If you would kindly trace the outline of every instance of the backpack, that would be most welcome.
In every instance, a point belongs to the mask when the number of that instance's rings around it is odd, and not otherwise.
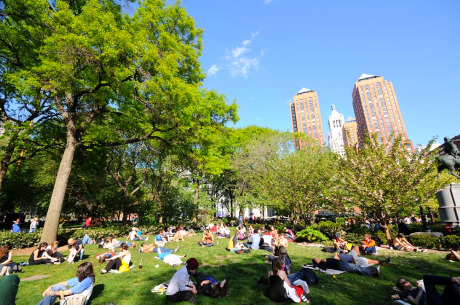
[[[316,274],[313,270],[306,268],[306,270],[304,270],[304,279],[307,283],[308,284],[318,284],[319,282],[319,280]]]

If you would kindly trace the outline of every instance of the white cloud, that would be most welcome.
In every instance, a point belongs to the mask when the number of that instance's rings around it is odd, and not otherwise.
[[[274,1],[272,0],[264,0],[265,5],[266,4],[269,4]]]
[[[248,56],[251,51],[249,45],[253,42],[249,39],[242,41],[241,45],[237,46],[229,51],[227,48],[226,55],[222,58],[226,62],[225,66],[229,71],[232,76],[242,76],[247,78],[249,73],[258,69],[260,61],[260,58],[256,56]],[[256,33],[251,34],[252,38],[256,37],[259,32],[254,32]],[[261,54],[259,51],[259,57],[263,56],[263,51]]]
[[[211,76],[215,74],[219,71],[219,67],[215,64],[211,66],[207,73],[208,76]]]

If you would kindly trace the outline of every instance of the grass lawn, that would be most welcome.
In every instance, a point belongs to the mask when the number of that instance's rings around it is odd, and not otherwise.
[[[345,273],[334,277],[317,272],[320,281],[318,285],[310,285],[312,304],[347,304],[392,304],[390,297],[395,282],[398,277],[403,277],[412,282],[421,279],[423,274],[451,275],[460,276],[460,262],[452,263],[444,259],[445,253],[403,253],[388,250],[381,252],[381,257],[392,257],[389,267],[383,267],[379,278]],[[264,256],[269,253],[261,249],[247,254],[238,254],[230,253],[225,249],[228,239],[218,239],[218,245],[210,248],[200,247],[196,244],[200,236],[194,236],[180,243],[169,242],[166,247],[173,248],[180,244],[180,251],[176,254],[197,258],[200,263],[200,270],[210,274],[219,280],[229,275],[229,296],[218,300],[198,295],[197,304],[226,304],[230,305],[257,304],[274,304],[266,297],[268,286],[258,285],[257,281],[262,275],[266,275],[270,265],[265,263]],[[152,287],[170,279],[180,267],[173,268],[154,258],[157,254],[137,252],[137,247],[131,250],[132,260],[136,267],[127,273],[99,275],[98,268],[104,267],[94,259],[95,254],[105,252],[92,245],[85,247],[85,260],[94,263],[96,274],[96,283],[90,303],[94,305],[114,303],[118,305],[161,304],[168,304],[164,295],[151,294]],[[36,304],[40,301],[42,292],[51,285],[74,277],[79,262],[72,265],[66,264],[47,266],[25,266],[25,273],[18,274],[22,278],[38,275],[51,275],[41,280],[21,282],[16,301],[20,305]],[[291,269],[295,273],[303,264],[310,263],[313,257],[325,258],[333,256],[329,253],[322,253],[318,247],[301,246],[290,242],[288,252],[293,262]],[[14,257],[14,262],[28,261],[28,257]],[[141,257],[143,266],[142,270],[137,269]],[[147,243],[154,243],[150,239]]]

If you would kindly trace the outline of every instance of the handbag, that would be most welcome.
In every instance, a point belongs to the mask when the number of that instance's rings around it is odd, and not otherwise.
[[[65,297],[64,296],[62,291],[60,291],[60,298],[59,305],[85,305],[86,298],[84,295],[78,294],[72,295]]]

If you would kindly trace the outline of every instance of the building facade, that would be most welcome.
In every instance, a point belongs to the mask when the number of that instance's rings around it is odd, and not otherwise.
[[[303,88],[294,96],[294,102],[290,103],[291,117],[293,132],[299,132],[304,133],[313,139],[317,140],[320,145],[324,145],[325,143],[320,111],[317,94],[314,90]]]
[[[391,139],[401,135],[408,151],[414,151],[413,143],[408,138],[396,95],[392,83],[387,81],[381,76],[362,74],[354,86],[352,94],[353,100],[353,106],[357,124],[359,144],[362,145],[364,138],[376,132],[378,141],[387,142],[391,142]]]
[[[335,153],[343,157],[345,154],[344,144],[343,137],[343,132],[344,118],[343,114],[341,114],[335,109],[335,105],[332,105],[332,111],[329,117],[328,122],[329,130],[328,141],[330,149]]]
[[[343,137],[343,141],[345,146],[354,146],[359,143],[358,142],[357,123],[355,119],[350,117],[345,121],[345,122],[343,126],[343,133],[342,131]]]

